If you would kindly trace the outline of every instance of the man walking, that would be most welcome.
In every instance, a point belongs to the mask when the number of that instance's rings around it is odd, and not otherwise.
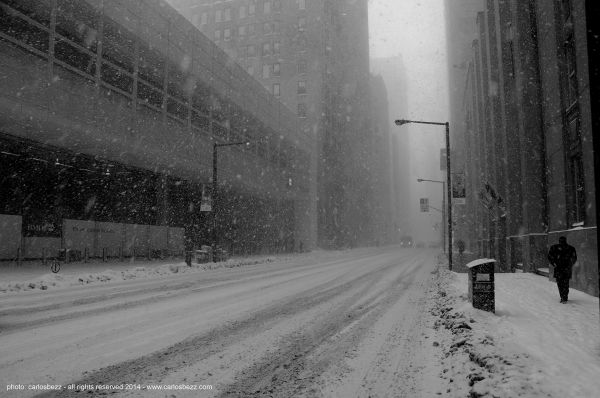
[[[566,237],[562,236],[559,239],[559,243],[551,246],[548,255],[548,260],[554,267],[554,277],[556,280],[561,300],[559,301],[564,304],[568,301],[569,285],[569,281],[572,275],[572,266],[577,262],[577,257],[575,248],[567,243]]]

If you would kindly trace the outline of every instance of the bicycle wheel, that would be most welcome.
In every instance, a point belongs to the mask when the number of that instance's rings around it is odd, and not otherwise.
[[[53,273],[58,273],[60,269],[60,264],[57,260],[53,260],[50,268]]]

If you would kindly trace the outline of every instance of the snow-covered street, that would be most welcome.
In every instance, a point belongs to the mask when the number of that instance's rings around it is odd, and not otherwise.
[[[240,396],[373,397],[489,396],[592,397],[600,388],[600,363],[598,329],[598,299],[572,290],[572,303],[559,305],[554,285],[541,276],[526,274],[497,275],[497,314],[474,310],[466,300],[466,275],[447,271],[436,250],[402,249],[391,247],[315,253],[250,261],[232,261],[217,269],[192,268],[181,272],[160,273],[152,270],[169,266],[147,264],[137,277],[52,286],[46,290],[6,291],[0,295],[0,396],[18,397],[44,395],[193,396],[220,397]],[[48,386],[61,385],[58,391],[42,390]],[[172,264],[171,271],[182,264]]]
[[[430,362],[417,350],[426,304],[426,292],[437,264],[434,251],[360,250],[301,256],[286,261],[165,276],[27,292],[12,292],[2,295],[1,308],[2,323],[0,376],[3,384],[76,384],[115,385],[124,383],[144,386],[178,384],[211,385],[214,389],[202,392],[208,396],[257,395],[289,396],[294,395],[368,395],[370,391],[380,391],[392,396],[410,395],[416,388],[418,369]],[[28,396],[40,391],[3,391],[7,395]],[[146,396],[147,390],[129,390],[126,394]],[[62,389],[60,396],[70,392]]]

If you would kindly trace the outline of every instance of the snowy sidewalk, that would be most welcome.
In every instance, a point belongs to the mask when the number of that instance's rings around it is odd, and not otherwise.
[[[557,285],[538,275],[527,273],[496,274],[496,314],[474,309],[468,299],[468,275],[441,270],[440,279],[447,279],[444,283],[448,298],[445,302],[453,307],[452,312],[472,321],[468,341],[469,348],[467,353],[471,360],[488,369],[481,372],[481,380],[475,379],[474,389],[479,395],[508,396],[501,392],[514,387],[509,386],[511,380],[520,386],[523,396],[534,397],[540,396],[565,397],[596,397],[600,388],[600,336],[599,299],[571,288],[568,304],[560,304]],[[495,362],[488,361],[492,357],[498,357]],[[514,365],[512,371],[507,364]]]

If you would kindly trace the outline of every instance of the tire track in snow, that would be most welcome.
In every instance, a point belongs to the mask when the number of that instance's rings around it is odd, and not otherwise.
[[[341,362],[348,356],[369,331],[371,326],[403,295],[406,289],[415,280],[417,269],[407,269],[389,283],[389,289],[382,290],[364,301],[360,301],[376,280],[337,306],[335,310],[323,315],[304,330],[300,330],[284,338],[277,351],[269,355],[239,375],[240,379],[225,388],[217,397],[244,397],[267,396],[283,397],[288,396],[320,396],[320,391],[317,385],[320,377],[328,367]],[[385,267],[372,277],[378,279],[386,278],[390,267]]]
[[[155,352],[145,356],[99,369],[72,383],[77,384],[112,384],[131,383],[144,385],[160,380],[166,375],[216,354],[245,337],[259,333],[307,309],[334,299],[353,290],[360,289],[353,297],[353,301],[359,300],[378,280],[380,275],[386,273],[388,269],[397,266],[398,258],[394,258],[393,262],[383,265],[378,269],[371,272],[360,269],[361,273],[350,277],[348,281],[329,287],[330,282],[326,282],[292,296],[239,320],[229,322],[206,333],[182,341],[172,346]],[[367,257],[374,259],[387,255],[374,256],[370,254],[354,259],[344,259],[311,266],[315,274],[328,271],[328,267],[346,263],[357,263],[349,270],[356,272],[357,267],[364,266],[363,259]],[[52,392],[36,395],[42,397],[61,396],[76,396],[83,393],[74,391],[61,391],[60,393]],[[348,278],[349,273],[345,273],[339,279]],[[297,277],[306,277],[306,273]]]
[[[45,302],[34,306],[10,308],[0,310],[0,332],[5,333],[12,333],[20,330],[73,319],[95,315],[178,298],[193,293],[219,289],[244,283],[253,280],[259,280],[267,276],[271,277],[279,275],[291,276],[288,281],[306,277],[306,271],[320,273],[328,271],[322,267],[333,266],[349,260],[345,259],[328,262],[324,264],[309,264],[299,267],[274,270],[261,270],[256,274],[248,276],[246,274],[240,275],[238,279],[231,280],[231,274],[219,275],[207,275],[201,272],[180,277],[176,279],[186,278],[185,282],[180,280],[163,282],[158,286],[156,280],[150,284],[143,281],[141,287],[134,286],[131,290],[102,293],[89,297],[73,299],[49,304]],[[358,258],[372,257],[367,254]],[[209,279],[199,279],[206,275]],[[196,277],[190,282],[189,277]],[[107,304],[111,301],[116,301],[112,304]]]

